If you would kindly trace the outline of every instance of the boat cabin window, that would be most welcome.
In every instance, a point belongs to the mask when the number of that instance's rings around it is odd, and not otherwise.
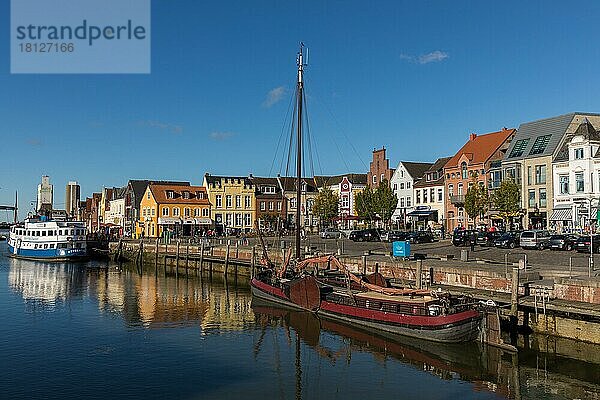
[[[81,248],[81,243],[76,243],[76,247],[75,245],[76,248]]]
[[[46,236],[46,231],[43,231],[41,232],[42,236]]]
[[[48,248],[48,244],[44,244],[44,249],[47,249]]]
[[[67,248],[67,244],[65,243],[59,243],[58,246],[58,248],[63,248],[63,249]]]
[[[71,235],[74,235],[75,234],[73,229],[71,229]]]
[[[48,236],[53,236],[53,231],[51,230],[48,231]]]
[[[51,245],[50,243],[50,249],[54,249],[55,245],[53,242]]]
[[[38,247],[38,246],[36,243],[34,246],[34,249],[37,249]]]

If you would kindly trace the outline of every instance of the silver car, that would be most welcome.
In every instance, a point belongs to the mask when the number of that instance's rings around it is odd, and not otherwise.
[[[520,246],[524,249],[528,248],[535,249],[543,250],[549,246],[550,234],[547,230],[528,230],[521,233],[520,238]]]
[[[323,239],[338,239],[342,237],[342,232],[335,228],[327,228],[320,232],[320,237]]]

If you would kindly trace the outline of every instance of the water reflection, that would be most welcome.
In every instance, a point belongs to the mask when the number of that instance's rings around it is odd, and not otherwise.
[[[256,380],[280,389],[278,398],[315,398],[331,390],[331,383],[337,379],[346,379],[343,384],[336,383],[339,394],[366,389],[360,385],[376,385],[379,391],[400,395],[412,393],[398,386],[398,376],[406,380],[406,368],[415,372],[415,385],[427,381],[423,376],[434,377],[436,387],[422,389],[445,391],[449,385],[458,383],[464,391],[489,397],[524,399],[551,398],[600,398],[600,347],[571,341],[535,336],[519,343],[520,351],[519,357],[477,343],[454,345],[383,336],[337,322],[318,318],[313,314],[283,309],[268,303],[253,301],[246,278],[223,278],[223,274],[199,274],[193,270],[185,272],[153,267],[117,266],[113,264],[50,264],[6,259],[8,288],[22,298],[29,309],[51,311],[70,303],[86,303],[94,315],[115,316],[126,325],[128,331],[161,334],[160,329],[168,328],[173,333],[191,328],[195,335],[187,338],[192,348],[198,338],[212,339],[211,346],[196,350],[200,359],[193,366],[198,369],[206,364],[202,354],[218,353],[217,361],[226,358],[251,372]],[[176,358],[177,354],[163,353],[156,349],[157,363]],[[248,398],[262,398],[250,392],[249,386],[238,390]],[[229,351],[232,336],[236,341],[237,352]],[[236,393],[230,388],[217,394]],[[364,377],[364,371],[370,371],[371,377]]]

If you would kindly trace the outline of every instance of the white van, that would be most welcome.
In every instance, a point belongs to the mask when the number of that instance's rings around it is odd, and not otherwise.
[[[521,248],[526,249],[526,248],[543,250],[549,246],[550,234],[547,230],[528,230],[521,233],[520,238],[520,244]]]

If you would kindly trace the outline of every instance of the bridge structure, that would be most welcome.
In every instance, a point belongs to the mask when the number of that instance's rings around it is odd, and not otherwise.
[[[2,205],[0,205],[0,211],[4,210],[9,211],[13,211],[13,223],[17,224],[18,220],[18,192],[15,192],[15,201],[14,206]]]

